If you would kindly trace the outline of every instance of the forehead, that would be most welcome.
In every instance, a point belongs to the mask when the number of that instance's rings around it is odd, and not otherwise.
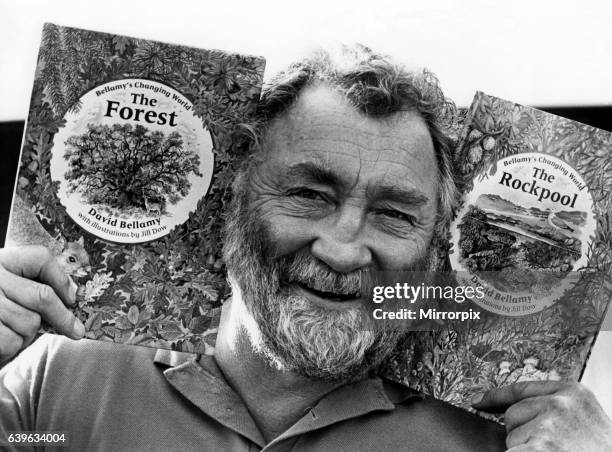
[[[383,118],[367,116],[348,103],[341,95],[325,86],[307,88],[288,112],[273,121],[264,137],[265,165],[281,173],[284,168],[305,163],[314,162],[345,179],[354,185],[390,184],[420,189],[428,196],[434,196],[437,190],[437,168],[432,140],[424,120],[416,112],[398,112]]]

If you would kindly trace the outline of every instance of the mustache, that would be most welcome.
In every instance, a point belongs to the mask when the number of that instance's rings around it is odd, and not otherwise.
[[[365,294],[370,293],[375,285],[385,285],[384,282],[390,277],[384,272],[377,271],[373,266],[361,268],[349,273],[340,273],[334,270],[327,264],[319,260],[303,248],[292,256],[282,258],[276,262],[276,268],[281,283],[294,283],[301,284],[322,292],[327,292],[344,295],[351,295],[358,298]],[[426,272],[428,259],[426,256],[401,271],[406,272]]]
[[[317,259],[305,250],[301,250],[289,258],[283,258],[278,261],[278,267],[280,270],[280,278],[282,282],[289,283],[295,283],[307,286],[322,292],[327,292],[345,295],[352,295],[358,297],[363,293],[364,284],[371,279],[370,275],[372,270],[368,268],[359,269],[349,273],[341,273],[337,272],[323,262]]]

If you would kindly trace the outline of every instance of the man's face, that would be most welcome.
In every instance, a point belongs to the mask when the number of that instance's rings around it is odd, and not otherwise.
[[[261,330],[261,343],[253,345],[281,367],[300,372],[308,376],[329,379],[353,377],[376,365],[395,345],[397,333],[378,329],[369,317],[360,293],[360,270],[403,270],[423,267],[437,218],[438,175],[432,141],[424,121],[416,113],[402,112],[383,118],[367,117],[350,105],[337,93],[324,86],[308,88],[290,110],[271,124],[264,139],[262,160],[252,171],[237,198],[228,226],[226,257],[230,274],[240,287],[246,305]]]

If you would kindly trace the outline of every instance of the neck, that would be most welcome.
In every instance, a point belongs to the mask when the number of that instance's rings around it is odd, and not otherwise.
[[[240,395],[263,435],[268,442],[280,435],[294,424],[327,393],[342,384],[310,379],[289,371],[280,370],[269,364],[265,358],[253,350],[252,341],[258,339],[258,331],[252,323],[253,319],[247,312],[239,293],[235,293],[234,298],[224,304],[215,350],[215,359],[222,372],[235,391]]]

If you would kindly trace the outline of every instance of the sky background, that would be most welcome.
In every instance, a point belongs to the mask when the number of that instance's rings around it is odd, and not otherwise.
[[[412,2],[395,0],[353,1],[312,0],[305,2],[273,1],[111,0],[92,2],[69,0],[0,0],[0,121],[25,119],[43,23],[47,22],[180,44],[262,55],[268,59],[267,77],[309,49],[339,42],[359,42],[391,55],[411,66],[424,66],[436,73],[446,94],[461,106],[468,106],[476,90],[531,106],[563,106],[612,105],[612,2],[608,0],[556,1],[517,0],[510,2],[479,0]],[[608,412],[612,414],[612,332],[603,332],[594,350],[583,381],[593,389]]]
[[[22,119],[26,117],[42,25],[46,21],[72,26],[182,44],[262,55],[268,59],[267,74],[273,73],[308,49],[335,42],[361,42],[377,50],[388,53],[410,65],[427,67],[437,74],[447,95],[463,106],[469,104],[476,90],[533,106],[586,105],[612,105],[612,4],[609,0],[559,1],[520,0],[509,2],[482,0],[402,2],[396,0],[354,1],[311,0],[304,2],[276,1],[108,0],[101,2],[66,0],[0,0],[0,120]]]

